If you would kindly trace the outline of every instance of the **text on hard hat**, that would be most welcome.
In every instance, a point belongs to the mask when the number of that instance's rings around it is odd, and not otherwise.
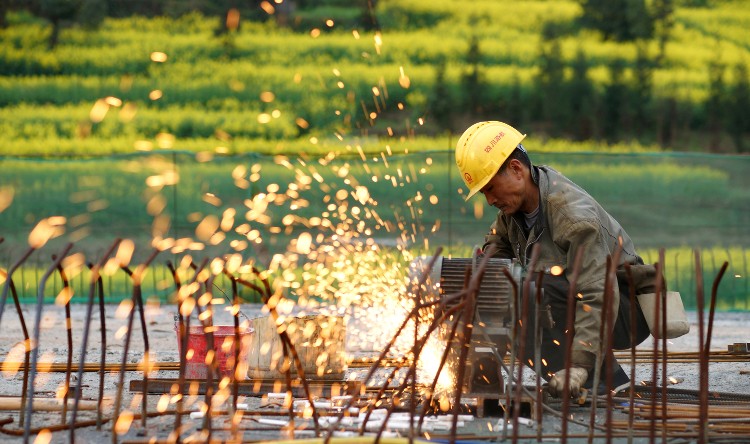
[[[485,148],[485,152],[490,152],[505,135],[503,131],[501,131],[493,138]]]

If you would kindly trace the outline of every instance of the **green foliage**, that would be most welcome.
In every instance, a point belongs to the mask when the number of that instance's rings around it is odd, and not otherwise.
[[[627,86],[624,79],[624,62],[619,59],[614,59],[609,67],[610,75],[610,82],[605,88],[602,105],[604,113],[604,118],[603,135],[607,141],[612,142],[618,139],[624,122],[627,117],[625,114],[626,108],[626,102],[628,98],[627,91]]]
[[[576,59],[573,64],[572,76],[568,85],[569,91],[571,113],[567,114],[566,125],[575,140],[585,140],[591,138],[595,131],[594,125],[595,95],[594,87],[589,77],[589,71],[590,67],[583,51],[579,48]]]
[[[431,113],[437,124],[444,128],[449,127],[452,116],[452,104],[454,101],[446,84],[445,74],[446,68],[444,59],[436,65],[436,69],[434,86],[432,94],[430,98],[429,107]]]
[[[583,25],[600,31],[605,39],[613,39],[619,41],[628,41],[651,38],[653,31],[653,20],[647,9],[644,0],[580,0],[583,11],[581,21]]]
[[[81,6],[79,7],[75,21],[85,28],[92,29],[98,28],[102,24],[108,13],[106,0],[81,0]]]
[[[606,138],[613,144],[637,134],[646,145],[655,140],[686,149],[702,149],[710,117],[705,104],[711,92],[708,66],[716,57],[718,40],[722,63],[730,67],[742,62],[750,51],[745,32],[750,12],[739,3],[720,3],[709,9],[675,6],[667,50],[658,64],[648,63],[648,57],[660,51],[658,41],[641,41],[638,45],[601,40],[597,34],[578,29],[574,19],[581,14],[580,4],[572,1],[549,2],[541,1],[499,2],[480,0],[470,6],[449,0],[377,1],[376,16],[387,22],[388,11],[427,17],[403,29],[386,28],[377,36],[360,28],[356,34],[341,20],[315,38],[308,32],[295,32],[268,22],[243,21],[230,40],[214,34],[218,19],[194,13],[173,17],[106,19],[98,29],[66,28],[61,31],[61,43],[53,50],[45,49],[53,27],[16,12],[9,14],[9,26],[0,36],[0,105],[11,111],[21,106],[38,107],[37,112],[6,113],[10,127],[3,150],[17,152],[16,144],[41,146],[16,135],[37,131],[40,137],[58,139],[61,146],[73,146],[80,141],[79,126],[91,137],[104,140],[104,146],[119,146],[121,137],[151,138],[161,130],[174,133],[182,143],[188,138],[210,139],[214,130],[227,131],[219,114],[236,114],[243,125],[233,123],[233,139],[379,134],[436,134],[446,130],[460,132],[468,121],[484,118],[501,118],[525,125],[547,137],[603,138],[604,95],[611,82],[609,67],[614,59],[622,60],[622,78],[629,100],[622,104],[619,136]],[[95,101],[111,96],[138,110],[133,121],[117,123],[113,107],[104,123],[84,122]],[[299,14],[321,17],[344,13],[342,1],[300,5]],[[730,115],[725,114],[717,124],[719,150],[730,151],[743,141],[739,136],[728,137]],[[47,116],[49,106],[80,106],[65,123],[52,123]],[[436,90],[445,91],[442,108],[459,117],[440,121],[432,111]],[[271,125],[259,126],[258,116],[276,109],[282,114]],[[369,113],[377,111],[372,88],[381,87],[381,116],[370,122]],[[153,52],[164,52],[169,58],[161,63],[149,60]],[[542,28],[555,40],[540,45]],[[442,85],[437,85],[436,67],[443,63]],[[263,92],[273,92],[274,102],[260,102]],[[497,17],[515,17],[502,23],[499,39]],[[154,89],[164,93],[159,100],[148,99]],[[734,89],[734,75],[724,87]],[[410,79],[406,87],[400,85],[404,75]],[[362,11],[362,3],[348,9]],[[298,118],[307,123],[298,127]]]
[[[549,42],[543,42],[540,51],[538,75],[536,77],[537,89],[541,113],[550,134],[558,137],[564,129],[566,110],[567,106],[563,105],[567,98],[563,89],[565,80],[565,70],[559,40],[555,39]]]
[[[390,2],[383,1],[377,12],[378,22],[383,30],[387,31],[392,30],[400,30],[426,28],[431,28],[436,26],[442,21],[450,18],[453,15],[446,5],[441,5],[416,2]]]
[[[734,73],[734,83],[729,95],[730,99],[727,108],[729,122],[728,126],[729,131],[733,138],[736,147],[739,152],[748,152],[750,149],[745,143],[745,136],[750,130],[750,120],[747,119],[746,114],[747,110],[750,109],[750,80],[748,74],[748,69],[746,63],[739,63],[735,66]]]
[[[470,39],[465,61],[467,69],[462,76],[462,85],[463,91],[461,95],[464,99],[462,104],[464,109],[471,113],[481,115],[483,112],[482,102],[485,89],[484,84],[483,74],[480,70],[480,62],[482,55],[478,39],[475,35]]]
[[[639,44],[636,64],[633,70],[633,84],[631,88],[630,101],[629,107],[632,111],[633,119],[634,133],[639,134],[649,133],[652,128],[652,123],[650,117],[653,113],[651,106],[653,95],[653,67],[648,52],[648,46]]]

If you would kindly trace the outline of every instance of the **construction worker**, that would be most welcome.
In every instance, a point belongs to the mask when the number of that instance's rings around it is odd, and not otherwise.
[[[592,387],[596,363],[601,362],[600,382],[605,382],[606,359],[612,359],[612,390],[627,386],[629,378],[614,359],[610,349],[602,358],[600,330],[604,296],[607,259],[613,256],[617,244],[621,243],[618,285],[614,285],[612,307],[617,317],[613,330],[614,349],[628,349],[648,338],[649,329],[639,304],[629,298],[628,280],[622,269],[625,262],[633,264],[637,293],[653,292],[655,269],[649,265],[644,266],[625,230],[595,199],[559,172],[547,166],[532,164],[521,142],[526,137],[510,125],[497,121],[484,121],[472,125],[461,135],[456,148],[456,162],[469,192],[466,200],[479,193],[483,194],[489,204],[499,210],[482,247],[483,252],[502,258],[516,259],[528,267],[533,246],[539,244],[540,253],[534,270],[526,270],[530,273],[543,273],[543,307],[548,307],[553,323],[542,329],[542,376],[549,382],[548,389],[555,396],[561,396],[565,379],[569,378],[569,394],[576,397],[582,388]],[[574,333],[570,365],[565,367],[565,354],[568,283],[578,249],[584,253],[577,280]],[[533,363],[535,342],[533,328],[528,328],[523,363]],[[635,343],[631,342],[630,310],[636,310]],[[530,313],[534,313],[534,295],[530,295]]]

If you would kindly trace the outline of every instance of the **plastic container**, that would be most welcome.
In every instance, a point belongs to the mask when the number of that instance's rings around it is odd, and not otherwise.
[[[191,326],[188,331],[187,354],[185,377],[189,379],[206,379],[208,367],[206,360],[208,345],[208,336],[204,331],[203,326]],[[234,339],[235,327],[231,325],[213,327],[215,358],[218,365],[219,375],[214,374],[214,378],[227,377],[231,376],[234,362]],[[237,380],[243,380],[247,379],[247,364],[246,360],[254,331],[252,328],[248,328],[240,333],[240,352],[237,369]],[[179,335],[179,328],[176,324],[178,348],[181,347],[181,339]]]

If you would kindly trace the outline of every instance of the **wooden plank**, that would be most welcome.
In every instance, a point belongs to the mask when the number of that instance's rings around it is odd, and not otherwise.
[[[63,400],[54,398],[34,398],[33,403],[33,411],[61,411],[63,408]],[[20,410],[22,401],[21,397],[0,397],[0,410]],[[94,401],[79,400],[78,410],[98,410],[98,403]],[[74,405],[74,401],[69,398],[67,406],[68,409],[72,409]]]
[[[357,381],[329,381],[307,380],[308,385],[313,396],[329,398],[333,396],[346,395],[358,396],[360,392],[361,382]],[[240,381],[238,385],[238,391],[240,395],[260,397],[271,392],[284,392],[286,387],[283,381],[271,379],[262,379],[260,380],[252,380]],[[160,378],[154,379],[148,378],[148,394],[156,394],[173,393],[173,389],[178,383],[178,379]],[[182,387],[181,394],[205,394],[206,384],[205,380],[186,380]],[[300,380],[293,380],[291,390],[294,397],[305,397],[304,390]],[[143,392],[143,379],[130,380],[129,391],[134,392]],[[216,382],[213,389],[216,390]]]

